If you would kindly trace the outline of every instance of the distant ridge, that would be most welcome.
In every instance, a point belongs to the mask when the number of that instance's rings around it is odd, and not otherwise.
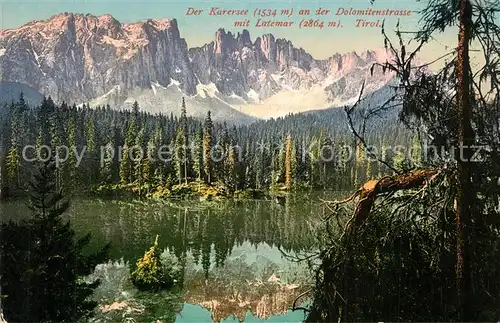
[[[24,99],[29,105],[35,106],[40,104],[43,99],[43,95],[37,91],[24,84],[12,82],[0,82],[0,106],[3,106],[5,104],[9,104],[14,101],[15,103],[19,100],[21,93],[23,93]]]

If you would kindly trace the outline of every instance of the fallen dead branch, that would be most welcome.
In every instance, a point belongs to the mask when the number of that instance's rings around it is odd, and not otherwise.
[[[369,216],[376,198],[381,194],[394,193],[398,191],[412,189],[425,186],[438,172],[437,170],[418,170],[408,173],[392,176],[386,176],[377,180],[371,180],[367,182],[362,186],[353,194],[349,197],[340,201],[334,201],[333,204],[338,205],[347,203],[357,198],[358,198],[353,217],[347,222],[344,233],[348,232],[353,233],[357,231],[365,222]]]

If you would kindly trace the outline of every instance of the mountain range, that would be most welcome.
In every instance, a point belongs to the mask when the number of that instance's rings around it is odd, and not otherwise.
[[[295,47],[291,41],[266,34],[253,39],[247,30],[234,34],[223,29],[216,30],[213,41],[201,47],[190,48],[182,37],[176,19],[150,20],[127,24],[122,24],[110,15],[98,16],[68,13],[63,13],[46,20],[33,21],[17,29],[0,30],[0,81],[23,84],[60,102],[89,103],[93,106],[107,104],[117,108],[129,108],[136,99],[143,109],[153,113],[179,113],[181,97],[185,95],[190,115],[203,118],[210,109],[215,119],[246,121],[338,106],[353,102],[358,97],[362,82],[366,81],[365,93],[373,93],[391,82],[395,76],[377,69],[371,76],[370,69],[374,62],[384,62],[389,58],[384,49],[369,50],[361,53],[333,54],[330,58],[321,60],[313,58],[305,49]]]

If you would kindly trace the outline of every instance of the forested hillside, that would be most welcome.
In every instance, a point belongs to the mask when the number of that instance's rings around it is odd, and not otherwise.
[[[2,152],[0,156],[1,166],[2,196],[17,195],[26,190],[36,160],[50,152],[59,158],[58,184],[69,192],[124,188],[141,193],[156,193],[158,197],[194,182],[220,188],[227,193],[249,189],[265,190],[271,188],[319,188],[340,189],[359,184],[367,179],[387,172],[383,165],[370,160],[364,151],[357,146],[350,132],[344,109],[333,109],[287,116],[242,126],[234,126],[213,122],[209,112],[204,121],[189,117],[189,107],[182,101],[182,115],[152,115],[141,111],[139,103],[135,103],[132,111],[119,111],[109,107],[70,106],[64,103],[58,106],[49,98],[45,98],[40,106],[30,107],[21,96],[20,101],[3,106],[0,125]],[[408,144],[412,142],[410,135],[397,121],[397,114],[391,113],[373,119],[366,125],[366,137],[370,144],[380,147]],[[388,149],[384,158],[400,164],[405,157]],[[355,122],[361,124],[362,116],[369,111],[369,105],[359,105]]]

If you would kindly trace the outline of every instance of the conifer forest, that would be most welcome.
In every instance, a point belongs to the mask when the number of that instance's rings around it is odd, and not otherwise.
[[[337,109],[303,115],[299,114],[243,126],[213,123],[209,111],[204,121],[188,117],[188,108],[183,101],[181,117],[170,115],[152,115],[141,111],[137,101],[132,111],[118,111],[109,107],[69,106],[63,102],[59,107],[50,98],[45,98],[40,106],[29,107],[22,98],[4,107],[2,121],[2,192],[4,196],[22,194],[27,191],[34,169],[34,162],[28,162],[42,155],[42,160],[52,157],[60,160],[57,172],[57,184],[67,192],[78,193],[101,190],[126,189],[143,194],[167,191],[174,187],[181,195],[183,186],[195,182],[217,185],[227,194],[249,189],[258,190],[302,188],[306,189],[354,187],[375,175],[385,174],[390,168],[378,165],[351,137],[345,120],[344,111]],[[396,116],[388,116],[378,130],[375,123],[370,124],[369,139],[378,146],[385,147],[386,156],[395,167],[402,167],[405,159],[418,160],[416,154],[421,153],[420,143],[413,141],[411,134],[398,124]],[[395,141],[404,147],[415,148],[399,152],[392,149]]]

